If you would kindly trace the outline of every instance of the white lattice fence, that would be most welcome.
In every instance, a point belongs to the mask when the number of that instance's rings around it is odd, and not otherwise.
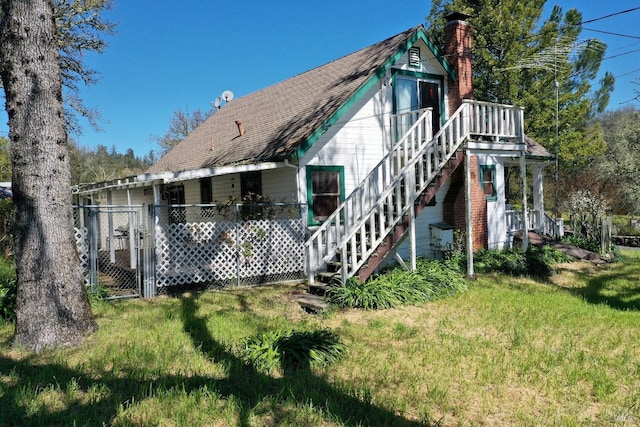
[[[223,284],[238,282],[246,284],[267,282],[273,280],[300,278],[304,276],[304,224],[300,218],[292,219],[254,220],[236,223],[231,221],[197,222],[178,224],[165,224],[156,226],[156,284],[158,288],[194,283]]]
[[[89,255],[88,232],[87,227],[76,228],[78,227],[74,228],[75,234],[75,239],[83,271],[86,285],[91,282],[91,278],[89,260],[90,262]]]

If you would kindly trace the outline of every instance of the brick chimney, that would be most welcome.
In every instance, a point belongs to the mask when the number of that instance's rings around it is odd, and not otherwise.
[[[445,27],[445,54],[448,61],[455,68],[457,76],[457,81],[449,81],[448,89],[449,105],[449,110],[451,114],[461,105],[463,99],[473,99],[472,64],[472,29],[469,23],[465,21],[469,16],[458,12],[454,12],[445,16],[447,23]]]
[[[488,239],[487,220],[487,202],[479,180],[478,160],[477,156],[470,156],[470,162],[464,162],[464,168],[458,168],[452,177],[451,185],[445,198],[443,205],[444,220],[459,230],[466,230],[466,198],[464,181],[466,174],[465,168],[469,168],[471,177],[471,212],[473,252],[487,246]],[[447,21],[445,28],[445,54],[448,61],[456,71],[457,77],[456,81],[449,80],[448,85],[449,110],[451,115],[461,104],[463,99],[474,99],[473,92],[472,61],[472,28],[466,20],[470,16],[457,12],[444,16]]]

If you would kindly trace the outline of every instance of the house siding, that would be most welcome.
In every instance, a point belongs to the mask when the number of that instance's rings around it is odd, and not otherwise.
[[[300,162],[300,170],[304,170],[305,166],[344,166],[344,178],[345,196],[349,195],[363,180],[389,150],[391,142],[388,124],[390,119],[389,113],[392,107],[392,91],[390,85],[375,85],[352,109],[352,113],[348,116],[344,117],[340,124],[333,125],[314,145]],[[305,172],[299,174],[299,188],[303,189],[304,195],[302,200],[306,200],[307,177]]]
[[[430,257],[432,258],[436,256],[431,245],[432,239],[430,225],[443,222],[443,201],[449,189],[450,183],[449,179],[437,192],[435,198],[436,202],[435,206],[429,206],[424,208],[420,215],[416,217],[416,256],[421,257]],[[410,242],[407,238],[398,249],[397,252],[403,259],[409,259],[410,255]]]

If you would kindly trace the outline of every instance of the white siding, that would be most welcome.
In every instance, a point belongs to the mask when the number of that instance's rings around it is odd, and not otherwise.
[[[298,202],[297,197],[297,192],[296,181],[297,171],[295,168],[287,167],[276,169],[266,170],[262,172],[262,187],[263,195],[270,197],[273,202],[294,202],[294,203]]]
[[[487,201],[487,215],[488,245],[488,249],[500,249],[504,248],[507,242],[506,209],[505,183],[504,176],[504,158],[493,155],[478,155],[478,165],[495,165],[495,170],[496,174],[495,179],[496,201]]]
[[[443,222],[443,202],[450,186],[450,180],[446,180],[448,181],[440,188],[436,194],[436,205],[426,207],[416,219],[416,254],[419,258],[423,256],[430,257],[434,257],[435,255],[431,247],[431,233],[429,227],[430,224],[439,223]],[[400,246],[397,251],[404,261],[410,259],[409,239],[407,238]]]
[[[390,116],[392,97],[391,87],[377,84],[351,108],[352,114],[343,116],[338,124],[334,125],[330,130],[317,141],[300,162],[302,171],[307,165],[320,166],[344,166],[345,184],[345,191],[346,195],[350,194],[353,190],[367,175],[389,150],[390,140],[388,128]],[[306,189],[306,173],[300,173],[300,189]]]

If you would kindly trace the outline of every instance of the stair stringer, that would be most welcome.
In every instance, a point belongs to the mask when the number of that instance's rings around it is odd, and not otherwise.
[[[375,251],[369,258],[365,264],[358,270],[355,276],[362,282],[368,279],[375,271],[380,266],[388,259],[389,255],[393,254],[408,235],[409,227],[409,223],[405,218],[395,226],[393,232],[388,234],[384,240],[379,244]],[[414,213],[416,218],[421,214],[424,209],[435,196],[437,192],[447,181],[463,161],[464,157],[461,151],[457,151],[455,155],[449,161],[447,165],[442,168],[440,172],[431,183],[419,196],[414,205]]]

